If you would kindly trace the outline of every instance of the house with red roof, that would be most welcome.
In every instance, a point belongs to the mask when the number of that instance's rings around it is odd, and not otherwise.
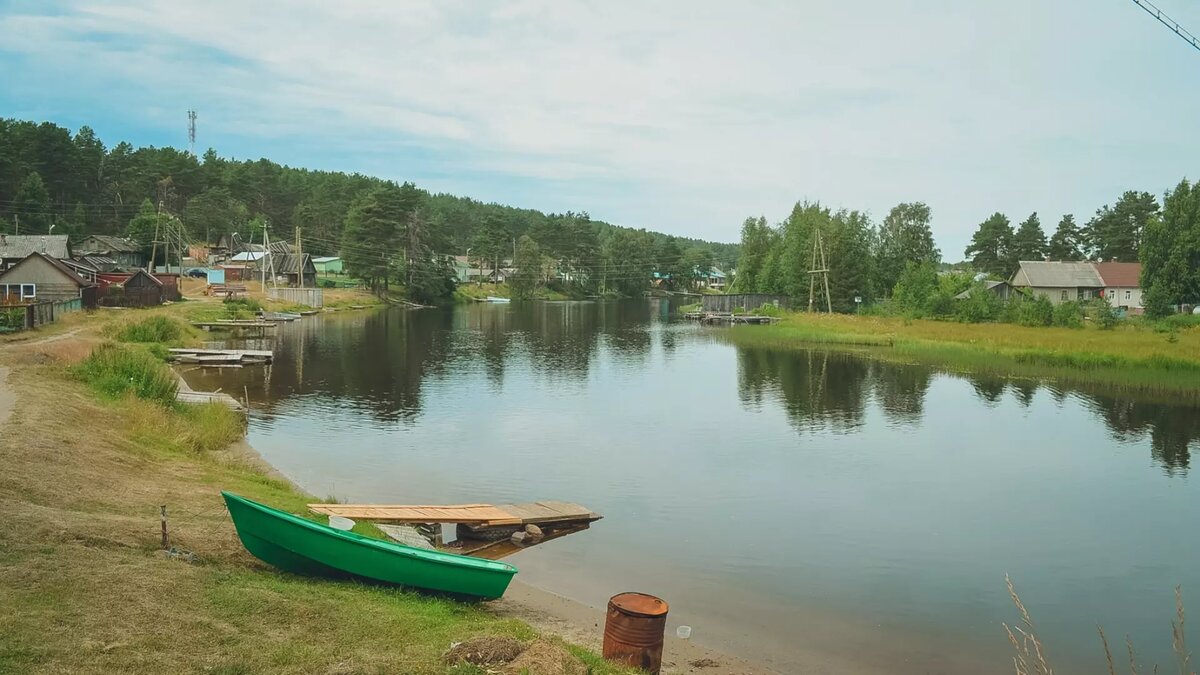
[[[1103,283],[1103,297],[1115,308],[1124,309],[1133,313],[1141,313],[1143,309],[1142,291],[1140,284],[1141,263],[1132,262],[1099,262],[1094,264],[1095,268]]]

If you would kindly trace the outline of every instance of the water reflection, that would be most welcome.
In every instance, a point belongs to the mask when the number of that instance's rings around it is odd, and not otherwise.
[[[412,423],[424,412],[424,390],[439,380],[500,394],[510,371],[577,388],[585,387],[602,368],[642,369],[655,357],[655,367],[674,371],[683,380],[702,366],[670,363],[691,346],[712,341],[716,332],[672,321],[667,301],[614,303],[571,302],[317,316],[282,327],[275,343],[276,365],[268,369],[250,368],[234,371],[191,371],[186,376],[196,387],[246,393],[268,421],[280,406],[301,399],[328,401],[330,405],[350,406],[381,421]],[[981,404],[998,409],[1010,401],[1028,410],[1041,396],[1061,407],[1072,397],[1081,400],[1119,443],[1149,440],[1153,460],[1172,473],[1187,472],[1192,447],[1200,441],[1200,409],[1193,404],[1147,400],[1130,395],[979,375],[951,375],[924,366],[887,363],[850,354],[815,350],[778,350],[737,347],[736,351],[737,397],[743,407],[752,411],[779,405],[796,431],[853,433],[861,429],[874,406],[890,425],[917,427],[923,423],[931,384],[939,377],[966,379]]]
[[[830,430],[847,434],[862,426],[865,412],[873,401],[885,416],[892,424],[920,425],[927,393],[938,371],[930,367],[885,363],[852,355],[814,350],[783,351],[749,348],[738,348],[739,396],[744,406],[757,409],[774,402],[784,407],[793,426],[800,431]],[[990,407],[1000,407],[1008,399],[1025,408],[1031,407],[1042,391],[1059,406],[1071,396],[1079,399],[1100,418],[1118,442],[1136,442],[1149,437],[1152,457],[1169,473],[1184,473],[1189,468],[1191,447],[1200,442],[1200,408],[1186,404],[1144,400],[1130,396],[1118,396],[1086,389],[1041,384],[1032,380],[969,375],[943,375],[967,379],[980,402]]]

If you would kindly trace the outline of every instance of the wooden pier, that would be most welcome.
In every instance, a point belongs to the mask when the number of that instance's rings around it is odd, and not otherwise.
[[[185,363],[206,365],[235,364],[241,365],[262,364],[269,364],[273,359],[273,352],[269,350],[236,350],[214,349],[174,348],[169,350],[171,360],[180,363]]]
[[[729,325],[743,324],[750,325],[769,324],[776,320],[772,317],[757,315],[738,314],[719,312],[707,312],[700,311],[684,313],[684,319],[698,321],[703,324],[710,325],[731,324]]]
[[[558,501],[540,501],[532,503],[494,506],[489,504],[435,505],[310,504],[309,509],[318,514],[356,519],[394,523],[458,523],[481,527],[509,526],[514,525],[590,522],[599,520],[601,516],[578,504]]]

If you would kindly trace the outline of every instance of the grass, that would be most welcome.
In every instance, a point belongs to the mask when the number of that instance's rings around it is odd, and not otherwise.
[[[1010,597],[1018,611],[1020,622],[1010,627],[1006,622],[1003,627],[1014,650],[1013,661],[1016,675],[1053,675],[1054,671],[1047,656],[1045,644],[1039,635],[1033,620],[1007,574],[1005,579]],[[1180,675],[1197,675],[1191,664],[1191,654],[1186,645],[1185,626],[1185,613],[1181,586],[1175,588],[1176,616],[1172,623],[1172,649],[1176,662],[1176,672]],[[1148,669],[1138,664],[1136,650],[1127,636],[1125,644],[1130,675],[1160,672],[1157,663]],[[1103,627],[1098,625],[1097,629],[1109,675],[1116,675],[1118,669]]]
[[[1007,324],[977,324],[892,318],[790,313],[780,322],[769,326],[733,327],[728,338],[739,345],[783,348],[819,346],[856,351],[875,358],[908,363],[919,363],[958,372],[1051,379],[1080,384],[1101,384],[1146,391],[1181,392],[1200,397],[1200,328],[1157,330],[1155,326],[1135,323],[1107,331],[1094,327],[1077,328],[1026,327]]]
[[[92,353],[73,369],[76,376],[101,395],[113,399],[130,395],[166,406],[173,406],[178,388],[177,378],[167,365],[147,351],[111,343],[105,343],[96,348]]]
[[[115,330],[115,338],[123,342],[177,344],[192,336],[188,326],[177,320],[163,315],[155,315],[120,327]]]
[[[456,289],[454,295],[454,301],[458,303],[468,303],[482,300],[488,297],[495,297],[512,298],[512,290],[508,283],[497,284],[487,283],[482,284],[468,283],[462,283]],[[532,299],[541,300],[567,300],[571,297],[564,293],[540,286],[536,291]]]
[[[0,673],[125,673],[145,675],[167,672],[252,673],[404,673],[429,674],[485,672],[446,666],[440,656],[452,643],[487,634],[531,640],[535,631],[520,621],[498,617],[482,606],[353,582],[320,580],[281,573],[257,561],[243,549],[218,495],[223,488],[299,514],[313,498],[264,473],[259,464],[228,445],[242,434],[237,414],[221,408],[164,406],[158,388],[138,385],[143,372],[158,373],[162,366],[141,346],[104,343],[77,365],[65,364],[46,354],[77,356],[66,340],[39,347],[12,347],[0,353],[18,403],[0,438],[0,513]],[[198,556],[194,564],[159,554],[159,505],[168,508],[170,544]],[[597,675],[627,673],[586,654]],[[134,385],[116,384],[116,376],[133,377]]]

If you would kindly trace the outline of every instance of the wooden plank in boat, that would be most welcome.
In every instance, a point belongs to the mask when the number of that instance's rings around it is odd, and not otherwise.
[[[442,505],[381,505],[359,504],[309,504],[308,506],[313,512],[326,515],[336,515],[353,519],[374,520],[403,523],[429,523],[440,522],[455,523],[511,525],[521,524],[520,520],[492,505],[485,504]]]

